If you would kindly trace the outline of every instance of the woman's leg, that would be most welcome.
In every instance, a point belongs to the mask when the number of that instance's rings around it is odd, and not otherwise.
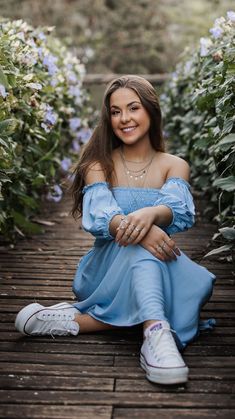
[[[89,315],[87,314],[78,314],[76,315],[75,316],[74,321],[78,323],[79,327],[79,333],[86,333],[98,331],[107,330],[114,328],[116,327],[97,320]]]

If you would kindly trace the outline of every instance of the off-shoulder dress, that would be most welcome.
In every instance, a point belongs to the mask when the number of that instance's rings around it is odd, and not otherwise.
[[[214,322],[212,318],[205,322],[200,322],[200,310],[210,297],[212,293],[215,276],[205,268],[194,262],[181,251],[181,256],[178,256],[176,261],[162,262],[140,245],[119,246],[109,231],[109,224],[112,218],[118,214],[126,215],[140,208],[161,205],[166,205],[171,209],[173,216],[171,224],[163,229],[169,235],[186,230],[194,224],[194,205],[189,183],[180,178],[169,178],[161,188],[142,188],[112,187],[106,182],[97,182],[84,187],[82,224],[84,229],[96,237],[93,248],[80,260],[73,284],[73,288],[77,301],[74,305],[80,312],[85,313],[102,322],[117,326],[132,326],[150,319],[167,320],[175,331],[177,335],[179,345],[183,348],[198,335],[201,328],[211,328]],[[159,300],[162,308],[159,313]]]

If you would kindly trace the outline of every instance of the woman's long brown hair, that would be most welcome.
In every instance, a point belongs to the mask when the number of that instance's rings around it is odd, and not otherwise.
[[[110,97],[114,91],[120,88],[128,88],[133,90],[138,95],[143,106],[149,114],[150,120],[150,127],[149,136],[152,147],[157,151],[165,151],[162,129],[162,117],[158,97],[153,87],[148,81],[141,77],[132,75],[127,75],[113,80],[107,87],[104,96],[100,119],[98,124],[93,133],[88,143],[84,147],[74,173],[75,177],[71,189],[74,202],[72,210],[72,214],[75,218],[82,214],[82,205],[83,195],[82,191],[85,184],[84,179],[89,168],[94,164],[98,162],[101,166],[107,182],[111,185],[114,168],[112,157],[112,151],[121,145],[122,141],[114,134],[111,124],[110,101]]]

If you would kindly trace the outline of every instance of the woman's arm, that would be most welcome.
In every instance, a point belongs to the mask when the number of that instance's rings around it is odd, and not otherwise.
[[[127,221],[130,223],[121,224],[121,229],[117,232],[116,239],[120,245],[135,244],[139,243],[150,230],[151,226],[155,225],[163,228],[172,224],[174,216],[174,209],[171,203],[172,201],[177,201],[177,205],[182,207],[182,212],[184,203],[181,204],[180,198],[170,193],[160,193],[156,204],[151,207],[146,207],[128,214]],[[178,178],[187,181],[189,180],[189,175],[190,171],[187,162],[182,159],[175,156],[168,155],[167,158],[168,159],[167,163],[169,167],[167,171],[167,179],[174,178]],[[140,233],[134,229],[130,236],[131,226],[137,227],[137,229],[141,229]],[[162,191],[164,189],[163,185]]]

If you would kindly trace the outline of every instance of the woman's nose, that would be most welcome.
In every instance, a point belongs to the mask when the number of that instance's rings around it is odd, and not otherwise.
[[[125,123],[129,121],[130,119],[130,117],[129,112],[124,111],[124,112],[121,113],[121,119],[122,123]]]

